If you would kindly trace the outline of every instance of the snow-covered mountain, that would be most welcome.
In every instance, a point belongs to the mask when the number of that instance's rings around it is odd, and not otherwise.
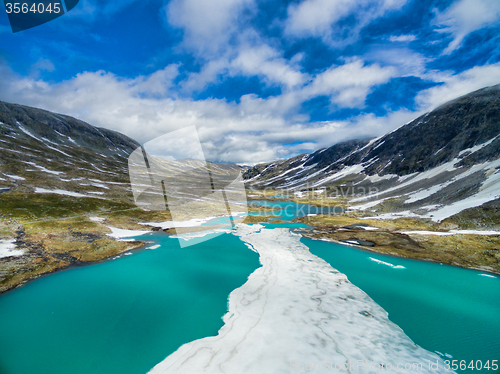
[[[247,170],[244,176],[247,183],[255,188],[289,189],[295,191],[325,190],[328,195],[349,197],[352,208],[367,212],[372,211],[377,214],[384,214],[388,217],[403,216],[420,216],[439,221],[470,208],[478,207],[482,211],[494,211],[498,213],[500,194],[500,84],[476,91],[449,102],[401,127],[379,138],[368,140],[356,140],[338,144],[311,154],[298,156],[292,159],[257,165]],[[482,214],[476,210],[475,214]]]
[[[141,242],[128,242],[116,240],[130,229],[144,229],[137,221],[165,220],[167,215],[144,214],[135,207],[128,172],[128,156],[140,145],[130,138],[115,132],[95,127],[73,118],[33,108],[0,102],[0,293],[20,285],[41,275],[76,264],[99,261],[142,246]]]
[[[119,133],[109,130],[98,128],[70,117],[24,106],[0,102],[0,192],[23,192],[52,193],[77,197],[109,198],[131,200],[127,158],[139,146],[137,142]]]

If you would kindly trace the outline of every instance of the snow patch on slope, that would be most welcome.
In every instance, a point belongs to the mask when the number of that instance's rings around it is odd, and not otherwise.
[[[20,256],[24,254],[24,250],[18,250],[16,249],[15,240],[13,239],[10,240],[0,239],[0,258],[3,258],[15,256]]]

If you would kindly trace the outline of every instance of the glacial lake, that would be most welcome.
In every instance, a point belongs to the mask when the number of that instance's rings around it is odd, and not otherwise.
[[[7,374],[84,374],[144,374],[183,344],[203,337],[216,335],[222,324],[222,317],[227,310],[227,299],[230,292],[242,285],[253,271],[259,267],[258,256],[234,235],[224,234],[190,247],[180,248],[177,240],[158,232],[135,238],[152,242],[161,247],[143,250],[102,263],[71,269],[43,277],[0,297],[0,374]],[[400,326],[411,339],[426,349],[447,354],[458,360],[492,360],[500,358],[500,278],[476,271],[383,255],[333,243],[302,238],[302,242],[314,253],[348,276],[349,280],[363,290],[388,312],[391,320]],[[299,224],[265,224],[266,228],[304,226]]]
[[[244,284],[251,273],[260,266],[257,253],[252,251],[236,236],[227,234],[191,247],[180,248],[178,241],[159,231],[136,238],[154,242],[159,248],[144,250],[106,262],[67,270],[46,276],[29,283],[23,287],[0,296],[0,374],[132,374],[145,373],[184,343],[216,334],[223,324],[221,317],[227,312],[227,299],[230,292]]]

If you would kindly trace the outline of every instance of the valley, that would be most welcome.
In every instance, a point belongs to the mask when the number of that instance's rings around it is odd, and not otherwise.
[[[275,199],[279,195],[295,203],[340,207],[343,211],[334,215],[316,214],[303,217],[297,220],[313,227],[306,235],[313,238],[336,241],[351,245],[357,245],[372,251],[470,268],[496,273],[500,273],[500,116],[500,84],[479,90],[452,101],[379,138],[364,140],[353,140],[308,154],[251,167],[244,174],[245,181],[253,190],[254,199]]]
[[[137,207],[129,176],[129,155],[140,147],[136,141],[112,131],[96,128],[73,118],[15,104],[0,103],[0,293],[4,294],[39,277],[65,269],[72,269],[29,284],[21,290],[7,294],[8,316],[15,312],[19,300],[32,300],[39,287],[48,298],[39,301],[47,311],[57,299],[70,322],[86,317],[78,303],[93,304],[94,294],[101,294],[106,306],[116,304],[118,314],[133,307],[143,327],[158,346],[154,354],[143,353],[134,368],[123,364],[122,372],[144,371],[158,363],[152,372],[178,372],[185,364],[176,365],[188,350],[204,350],[212,344],[214,334],[219,331],[222,346],[231,346],[231,337],[243,333],[258,311],[269,316],[255,323],[263,337],[281,322],[304,318],[302,314],[288,314],[296,305],[316,305],[317,294],[328,283],[328,309],[317,309],[328,318],[338,312],[347,319],[343,323],[332,322],[325,353],[338,343],[366,338],[363,331],[349,334],[349,341],[340,327],[352,321],[361,326],[380,328],[387,333],[387,343],[395,333],[407,348],[401,357],[446,360],[452,354],[489,359],[494,349],[470,351],[464,344],[454,344],[462,334],[458,329],[432,336],[435,326],[462,318],[456,308],[475,296],[475,287],[496,279],[500,273],[500,152],[500,128],[496,116],[500,99],[500,85],[468,94],[381,137],[349,141],[306,155],[240,169],[245,177],[247,206],[243,223],[202,245],[183,249],[180,240],[193,240],[219,228],[223,212],[215,209],[213,201],[196,198],[195,189],[178,194],[199,201],[196,212],[184,211],[175,223],[169,210],[147,210]],[[182,294],[184,310],[170,316],[189,324],[197,320],[200,334],[174,333],[162,310],[170,310]],[[493,309],[478,321],[474,307],[466,311],[470,326],[481,326],[473,337],[478,343],[492,325]],[[297,359],[280,351],[281,345],[272,344],[256,354],[259,359],[270,358],[278,369],[286,359]],[[314,348],[318,343],[313,333],[317,314],[302,324],[302,333],[287,340],[298,348],[306,335]],[[193,302],[182,293],[186,290],[213,309],[208,326]],[[81,332],[116,323],[114,313],[83,323]],[[82,340],[66,348],[71,355],[84,350],[89,357],[101,357],[100,352],[89,351]],[[247,362],[248,354],[234,360],[224,356],[214,356],[215,363],[235,365]],[[485,305],[496,289],[490,285],[477,296],[477,305]],[[69,337],[55,319],[51,328],[59,331],[52,346]],[[287,299],[268,308],[274,298],[266,299],[263,295],[272,290]],[[123,342],[122,335],[135,332],[129,324],[112,337],[113,342]],[[427,319],[423,322],[406,316],[422,307]],[[166,330],[164,341],[150,324],[151,317]],[[207,297],[206,278],[216,286],[217,298]],[[118,352],[107,352],[109,366],[120,361]],[[344,357],[357,356],[358,349],[342,348]],[[157,299],[164,306],[160,313],[148,304]],[[101,315],[101,306],[89,307],[89,315]],[[174,275],[183,282],[172,295]],[[265,280],[269,275],[281,284],[277,289]],[[73,364],[69,362],[55,366],[63,373]],[[403,311],[399,298],[416,307]],[[398,357],[391,348],[379,351],[389,357]],[[428,285],[422,279],[420,269],[433,279]],[[363,343],[375,351],[374,336]],[[101,339],[99,333],[91,333],[86,339],[93,341]],[[81,301],[75,300],[74,289],[86,295]],[[220,321],[231,289],[229,310]],[[179,317],[186,311],[192,314],[192,322]],[[387,284],[401,283],[401,288],[393,287],[387,296]],[[466,279],[470,283],[461,286],[465,294],[454,285]],[[153,290],[156,296],[150,300],[144,290]],[[22,310],[31,322],[31,307]],[[426,306],[428,296],[440,301]],[[282,293],[293,281],[300,285]],[[346,295],[334,291],[342,283]],[[413,146],[417,137],[422,138],[422,146]],[[264,303],[247,303],[252,296]],[[231,287],[218,287],[231,278]],[[303,283],[295,279],[299,271],[304,277]],[[230,175],[239,167],[229,164]],[[11,331],[9,336],[17,341],[17,332]],[[287,278],[280,272],[290,266]],[[450,113],[467,111],[453,118]],[[233,209],[242,201],[231,201]],[[43,362],[50,357],[44,349]],[[224,262],[222,273],[215,271]],[[167,265],[174,257],[176,266]],[[137,347],[124,346],[124,352]],[[86,274],[82,283],[79,274]]]

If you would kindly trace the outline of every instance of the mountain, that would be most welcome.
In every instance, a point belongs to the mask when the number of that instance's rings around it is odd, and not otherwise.
[[[190,160],[167,161],[149,155],[147,167],[140,144],[124,135],[113,131],[95,127],[71,117],[25,106],[0,102],[0,293],[6,291],[40,275],[73,265],[98,261],[141,247],[144,243],[121,238],[160,229],[162,223],[175,219],[181,221],[197,215],[201,218],[217,215],[227,215],[229,205],[239,213],[243,208],[238,204],[230,204],[224,199],[231,198],[239,202],[246,197],[242,183],[233,183],[237,177],[241,180],[239,167],[235,165],[208,163]],[[156,210],[147,204],[143,210],[135,204],[129,173],[129,158],[131,161],[135,192],[141,203],[153,204],[163,210]],[[169,207],[181,200],[171,214],[165,205],[164,192],[168,195]],[[225,188],[224,194],[212,194],[212,188]],[[169,233],[179,233],[179,229],[170,229]],[[198,228],[186,227],[187,233]],[[155,177],[155,190],[151,186]],[[148,227],[159,223],[157,228]]]
[[[266,164],[257,165],[247,170],[244,176],[247,183],[257,189],[268,188],[290,190],[299,195],[305,191],[323,191],[331,197],[349,197],[351,208],[369,214],[388,217],[411,216],[428,218],[439,221],[473,207],[497,211],[500,192],[500,84],[473,92],[449,102],[381,137],[369,140],[356,140],[337,144],[327,149],[323,149],[311,154]]]
[[[95,127],[71,117],[25,106],[0,102],[0,151],[2,156],[0,160],[0,187],[2,192],[37,192],[58,190],[75,192],[82,196],[123,199],[125,195],[130,195],[127,158],[139,146],[137,142],[117,132]]]
[[[97,261],[140,247],[144,243],[129,241],[120,241],[115,232],[123,232],[115,229],[146,229],[137,222],[165,221],[170,218],[168,212],[145,212],[135,206],[128,173],[128,157],[139,145],[136,141],[116,132],[95,127],[71,117],[19,105],[0,102],[0,293],[6,291],[40,275],[73,265]]]

